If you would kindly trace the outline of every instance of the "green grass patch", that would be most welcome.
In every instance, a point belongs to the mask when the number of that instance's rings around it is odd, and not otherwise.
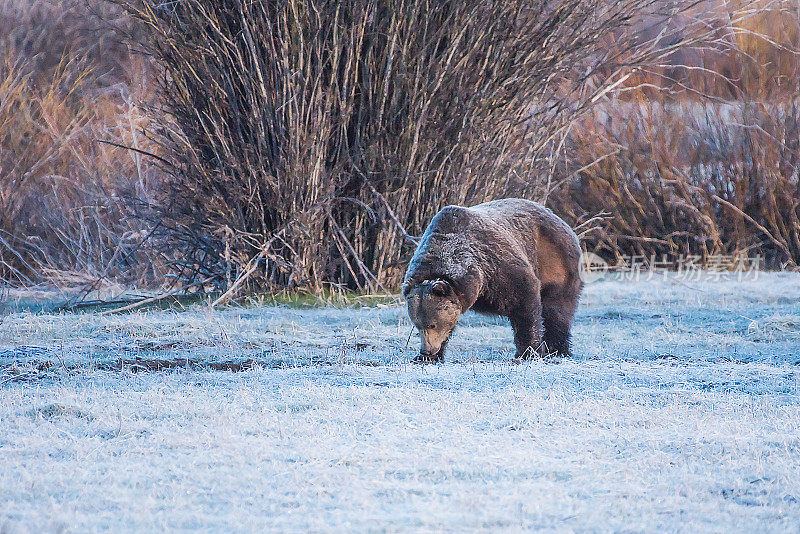
[[[351,308],[374,307],[397,304],[402,301],[399,295],[387,294],[368,294],[351,291],[326,290],[319,293],[315,293],[307,291],[284,291],[273,293],[249,296],[243,303],[247,306],[283,306],[301,309],[308,309],[328,307],[343,308]]]

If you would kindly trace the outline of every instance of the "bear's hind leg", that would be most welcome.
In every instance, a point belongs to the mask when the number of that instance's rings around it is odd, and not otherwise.
[[[542,318],[544,330],[544,338],[545,349],[547,353],[563,356],[571,356],[570,341],[570,334],[571,324],[577,307],[578,299],[581,288],[581,282],[578,278],[565,286],[552,286],[543,288],[542,295]]]
[[[543,346],[541,334],[542,324],[542,304],[540,298],[538,283],[536,285],[536,291],[525,300],[523,306],[509,317],[514,334],[514,339],[517,351],[516,355],[516,359],[526,359],[540,355]]]

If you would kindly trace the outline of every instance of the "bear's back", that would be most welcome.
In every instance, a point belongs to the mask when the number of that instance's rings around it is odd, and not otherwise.
[[[536,270],[543,283],[565,284],[578,271],[580,259],[580,246],[577,237],[571,227],[548,208],[536,202],[525,199],[511,198],[489,201],[467,209],[480,217],[484,224],[498,226],[504,239],[514,241],[519,248],[524,249],[531,259],[535,258]]]
[[[412,282],[437,277],[457,279],[466,273],[468,265],[476,263],[486,268],[502,265],[509,261],[526,261],[544,283],[564,284],[577,272],[580,254],[577,238],[571,228],[550,210],[538,203],[525,199],[511,198],[490,201],[472,207],[448,206],[442,208],[432,220],[425,232],[406,273],[406,282]]]

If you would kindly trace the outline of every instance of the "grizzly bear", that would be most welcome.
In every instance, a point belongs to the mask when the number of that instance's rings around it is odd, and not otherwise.
[[[508,317],[512,326],[518,359],[547,354],[570,355],[570,328],[582,287],[579,266],[581,254],[577,236],[569,226],[549,209],[533,201],[510,198],[488,202],[471,207],[446,206],[433,218],[423,235],[408,268],[402,288],[410,318],[421,334],[420,354],[414,360],[418,362],[441,361],[448,341],[461,314],[469,310]]]

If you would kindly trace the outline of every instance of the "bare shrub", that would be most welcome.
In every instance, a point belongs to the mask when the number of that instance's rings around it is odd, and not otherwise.
[[[243,272],[256,287],[321,289],[326,283],[373,290],[397,284],[414,239],[437,210],[447,203],[473,203],[510,194],[543,199],[552,185],[548,179],[558,138],[573,117],[644,56],[631,48],[636,36],[623,30],[638,16],[658,16],[651,1],[591,2],[583,0],[516,2],[333,1],[325,0],[275,2],[189,0],[178,3],[119,1],[147,30],[142,45],[164,69],[161,100],[177,126],[160,130],[165,158],[175,163],[172,178],[152,214],[186,253],[184,275],[214,276],[226,285]],[[603,49],[599,45],[611,32],[617,32],[615,47]]]
[[[392,289],[422,229],[441,206],[515,195],[545,201],[576,226],[603,211],[611,216],[585,239],[586,247],[610,258],[621,255],[760,253],[775,267],[798,264],[798,37],[798,4],[784,0],[667,2],[641,0],[505,3],[360,0],[312,1],[0,0],[0,278],[29,284],[47,280],[91,287],[107,281],[176,288],[211,281],[230,296],[242,289]],[[153,153],[158,158],[96,142],[100,140]],[[157,72],[161,87],[157,98],[151,89]],[[145,55],[130,54],[130,45],[142,48]]]

